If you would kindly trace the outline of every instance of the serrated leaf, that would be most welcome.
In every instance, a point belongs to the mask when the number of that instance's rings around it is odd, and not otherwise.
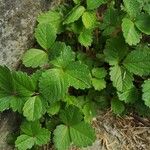
[[[92,84],[95,90],[101,91],[102,89],[106,88],[106,81],[103,79],[92,78]]]
[[[61,28],[62,17],[63,18],[62,14],[56,11],[51,10],[45,13],[42,13],[38,16],[37,21],[40,23],[52,24],[57,31],[57,32],[61,32],[62,28],[61,30],[62,26]]]
[[[38,121],[34,122],[25,122],[21,125],[21,129],[23,134],[18,137],[15,143],[15,146],[20,150],[25,150],[29,148],[32,148],[34,144],[35,145],[41,146],[49,142],[50,138],[50,133],[47,129],[43,128],[41,128],[41,126]]]
[[[87,4],[87,8],[91,10],[98,8],[99,6],[107,2],[107,0],[86,0]]]
[[[73,142],[76,146],[80,147],[84,147],[92,145],[92,144],[95,140],[96,139],[94,130],[90,125],[85,123],[86,122],[81,122],[81,123],[74,125],[70,127],[70,135]]]
[[[69,133],[70,135],[68,127],[64,125],[60,125],[58,126],[57,127],[54,131],[54,143],[55,147],[59,150],[65,150],[69,149],[71,141],[70,142],[70,137]]]
[[[133,87],[133,83],[132,80],[133,82],[133,77],[131,73],[130,73],[126,70],[125,69],[120,67],[121,66],[116,65],[110,68],[110,74],[111,78],[110,76],[112,83],[113,81],[113,86],[116,87],[117,90],[122,92],[123,91],[124,91]]]
[[[47,113],[50,115],[54,115],[58,113],[60,109],[61,105],[60,102],[58,102],[51,104],[47,109]]]
[[[63,23],[64,24],[68,24],[72,23],[76,21],[81,17],[85,10],[86,9],[82,6],[78,6],[78,5],[74,7],[69,13],[66,17],[66,18]]]
[[[142,97],[145,103],[145,105],[149,107],[150,109],[150,80],[145,80],[142,86],[143,97],[142,95]]]
[[[70,126],[80,123],[83,118],[83,116],[80,111],[79,108],[78,108],[74,106],[70,106],[68,107],[64,110],[60,112],[60,118],[63,123],[69,126]]]
[[[130,19],[126,18],[125,17],[122,21],[122,27],[123,33],[126,43],[128,43],[130,45],[137,45],[139,43],[142,36],[140,32],[136,29],[135,25]]]
[[[93,39],[93,35],[92,30],[87,29],[83,29],[83,30],[80,34],[78,38],[78,40],[80,43],[82,45],[86,47],[87,47],[91,46]]]
[[[65,83],[64,77],[64,74],[62,70],[58,69],[50,69],[48,70],[42,74],[42,75],[39,82],[40,92],[46,100],[50,102],[51,103],[58,101],[63,98],[64,98],[65,94],[67,90],[68,85],[66,81]]]
[[[125,9],[125,10],[130,16],[131,17],[135,18],[138,14],[139,16],[139,14],[141,10],[141,6],[138,0],[123,0],[124,5]]]
[[[125,109],[125,107],[123,103],[124,102],[119,101],[118,99],[114,98],[111,102],[111,108],[113,112],[113,113],[118,114],[122,114]]]
[[[26,102],[23,108],[23,114],[27,119],[29,121],[34,121],[40,119],[42,115],[42,104],[41,99],[37,96],[33,96],[35,97],[30,97]]]
[[[106,74],[107,76],[107,71],[105,69],[101,67],[102,68],[93,68],[92,71],[92,75],[97,78],[100,79],[105,78]]]
[[[35,68],[39,66],[41,67],[42,66],[47,63],[48,63],[48,57],[47,53],[41,50],[37,49],[31,49],[27,51],[24,55],[22,59],[23,60],[23,64],[27,67],[30,67]]]
[[[54,43],[56,39],[56,31],[54,27],[50,24],[44,23],[40,23],[42,24],[39,24],[35,30],[35,37],[37,41],[40,45],[40,46],[46,50],[48,50]]]
[[[150,73],[150,53],[149,48],[141,48],[143,49],[139,48],[141,49],[134,50],[129,53],[124,61],[124,63],[123,63],[126,68],[131,72],[135,74],[140,76],[145,75],[149,75]]]
[[[111,65],[115,65],[120,63],[127,54],[128,51],[127,46],[125,43],[124,39],[122,37],[118,37],[116,38],[112,38],[107,40],[106,45],[104,50],[105,60]]]
[[[150,15],[146,14],[140,14],[136,19],[135,24],[140,31],[148,35],[150,35]]]
[[[65,77],[69,85],[72,86],[77,89],[81,89],[90,88],[91,86],[91,77],[90,72],[87,66],[79,62],[74,62],[72,63],[66,67],[65,72]]]
[[[2,111],[9,109],[10,107],[10,102],[12,99],[12,97],[7,95],[2,95],[0,92],[0,112],[4,112]]]
[[[89,12],[87,11],[83,13],[82,17],[82,21],[86,29],[90,29],[95,28],[97,21],[96,15],[95,12]]]
[[[13,77],[15,86],[15,90],[16,94],[22,97],[28,97],[32,96],[32,95],[35,91],[36,87],[31,77],[29,76],[25,73],[19,71],[17,72],[13,72],[12,76],[13,74]]]

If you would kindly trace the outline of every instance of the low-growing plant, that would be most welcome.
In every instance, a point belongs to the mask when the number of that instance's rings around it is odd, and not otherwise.
[[[150,116],[150,82],[149,78],[150,72],[150,49],[149,45],[150,25],[150,2],[146,0],[73,0],[73,2],[65,3],[52,10],[40,14],[37,19],[38,24],[34,34],[38,44],[36,48],[31,48],[23,55],[22,59],[23,65],[31,70],[26,73],[22,71],[11,71],[5,66],[0,66],[0,112],[9,109],[22,115],[22,123],[20,129],[20,133],[15,142],[15,146],[20,150],[24,150],[39,147],[52,141],[56,149],[61,150],[67,150],[70,146],[85,147],[92,144],[96,138],[94,130],[91,125],[92,118],[95,117],[97,110],[102,110],[110,107],[115,114],[119,115],[131,112],[137,113],[143,116]]]

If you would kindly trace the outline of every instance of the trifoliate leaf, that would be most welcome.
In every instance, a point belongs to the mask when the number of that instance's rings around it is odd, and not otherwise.
[[[80,123],[83,118],[83,116],[80,111],[79,108],[78,108],[74,106],[70,106],[68,107],[64,110],[60,112],[60,118],[64,124],[68,125],[69,126],[70,126]]]
[[[90,88],[91,86],[91,77],[90,72],[87,66],[79,62],[74,62],[72,63],[66,67],[65,72],[65,78],[68,82],[70,86],[72,86],[77,89],[81,89]]]
[[[130,45],[137,45],[139,43],[142,36],[140,32],[138,32],[140,31],[136,29],[138,28],[136,28],[134,23],[129,19],[128,18],[124,18],[122,23],[122,27],[123,33],[126,43],[128,43]]]
[[[40,92],[46,100],[50,102],[51,103],[58,101],[64,97],[67,90],[67,85],[68,85],[66,81],[65,83],[64,76],[64,72],[62,70],[58,69],[50,69],[48,70],[42,74],[42,75],[39,82]]]
[[[69,13],[66,17],[66,18],[63,23],[64,24],[68,24],[72,23],[76,21],[81,17],[85,10],[86,9],[82,6],[78,6],[78,5],[74,7]]]
[[[13,76],[15,87],[16,94],[23,97],[28,97],[33,96],[31,95],[35,92],[36,86],[34,83],[34,82],[30,76],[29,76],[25,73],[19,71],[17,72],[13,72],[12,76],[13,74]]]
[[[99,6],[107,2],[107,0],[86,0],[87,4],[87,8],[91,10],[98,8]]]
[[[48,57],[47,53],[41,50],[37,49],[31,49],[27,51],[24,55],[22,59],[23,60],[23,64],[27,67],[30,67],[35,68],[39,66],[41,67],[42,66],[47,63],[48,63]]]
[[[95,12],[89,12],[87,11],[83,13],[82,17],[82,21],[86,29],[90,29],[95,28],[97,21],[96,15]]]
[[[103,79],[92,78],[92,84],[95,90],[101,91],[102,89],[106,88],[106,81]]]
[[[92,145],[92,144],[95,140],[96,139],[94,130],[90,125],[85,123],[86,122],[81,122],[81,123],[74,125],[70,127],[70,134],[73,144],[79,147],[86,147]]]
[[[57,126],[57,127],[54,131],[54,143],[55,147],[59,150],[65,150],[69,149],[71,142],[69,130],[67,126],[63,125],[61,125]]]
[[[143,90],[142,88],[143,94],[143,96],[142,97],[145,103],[145,105],[149,107],[150,109],[150,80],[145,80],[143,85],[142,86]]]
[[[110,68],[110,76],[112,83],[113,81],[113,86],[116,87],[117,90],[120,91],[124,91],[133,87],[133,78],[132,74],[125,69],[120,67],[121,66],[116,65]]]
[[[86,47],[87,47],[91,46],[93,39],[93,37],[92,30],[87,29],[83,29],[83,30],[80,34],[78,38],[78,40],[80,43],[82,45]]]
[[[136,88],[134,87],[130,88],[125,90],[126,91],[121,92],[117,92],[119,100],[124,101],[126,103],[134,103],[138,98],[138,92]]]
[[[140,31],[148,35],[150,35],[150,15],[146,14],[140,14],[136,19],[135,24]]]
[[[33,96],[35,97],[30,97],[26,102],[23,108],[23,114],[27,119],[29,121],[34,121],[40,119],[42,115],[42,104],[41,99],[37,96]]]
[[[21,127],[22,133],[17,139],[15,143],[15,146],[20,150],[25,150],[33,147],[33,145],[36,145],[41,146],[47,143],[48,141],[49,143],[50,137],[50,133],[47,129],[43,128],[42,129],[38,121],[35,122],[24,122]]]
[[[47,113],[50,115],[54,115],[58,113],[60,109],[61,105],[60,102],[58,102],[51,104],[47,109]]]
[[[125,43],[123,38],[122,37],[118,37],[116,38],[112,38],[107,40],[104,52],[105,58],[106,61],[111,65],[115,65],[122,61],[122,60],[126,55],[128,51],[127,50],[127,45]]]
[[[115,98],[111,101],[111,108],[113,112],[113,113],[118,114],[122,114],[125,109],[125,107],[122,101],[119,100]]]
[[[125,9],[125,11],[130,15],[128,16],[135,18],[138,14],[139,16],[139,14],[141,10],[141,6],[138,0],[123,0],[124,5]]]
[[[124,66],[131,72],[135,74],[140,76],[145,75],[149,75],[150,73],[150,53],[149,48],[145,48],[141,49],[142,48],[135,50],[134,50],[129,53],[124,61]]]
[[[42,13],[38,16],[37,21],[40,23],[44,23],[53,25],[53,27],[58,31],[56,32],[60,32],[62,30],[61,27],[62,29],[61,24],[63,18],[62,14],[56,11],[51,10],[45,13]]]
[[[106,74],[107,76],[107,71],[103,68],[93,68],[92,71],[92,75],[97,78],[100,79],[105,78]]]
[[[42,23],[43,24],[39,24],[37,28],[35,30],[35,37],[37,41],[40,45],[40,46],[46,50],[47,50],[52,46],[56,39],[56,31],[54,27],[50,24]]]

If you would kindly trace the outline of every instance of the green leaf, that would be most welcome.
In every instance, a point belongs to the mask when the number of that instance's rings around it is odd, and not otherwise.
[[[24,135],[20,135],[17,139],[15,143],[16,147],[20,150],[24,150],[31,149],[33,146],[35,142],[35,141],[34,137],[31,137],[27,135],[22,134]]]
[[[119,101],[118,99],[114,98],[111,102],[111,108],[113,112],[113,113],[118,114],[122,114],[125,109],[125,107],[123,103],[124,102]]]
[[[27,51],[24,55],[22,59],[23,60],[23,64],[27,67],[30,67],[35,68],[39,66],[41,67],[42,66],[47,63],[48,63],[48,57],[47,53],[41,50],[37,49],[31,49]]]
[[[31,77],[29,76],[25,73],[19,71],[17,72],[13,72],[12,76],[13,74],[13,77],[15,86],[15,90],[16,94],[22,97],[28,97],[32,96],[35,91],[36,88],[34,83]]]
[[[115,65],[120,63],[127,54],[128,51],[127,46],[125,43],[124,39],[122,37],[118,37],[116,38],[112,38],[107,40],[104,52],[106,62],[107,62],[111,65]]]
[[[80,147],[84,147],[92,145],[92,143],[95,141],[96,137],[95,139],[95,134],[94,130],[90,125],[85,123],[86,122],[81,122],[81,123],[74,125],[70,127],[70,135],[73,142],[76,146]]]
[[[59,150],[65,150],[69,149],[71,143],[69,130],[67,126],[63,125],[61,125],[57,126],[57,127],[54,131],[54,143],[55,147]]]
[[[42,129],[38,121],[34,122],[24,122],[21,126],[21,130],[23,134],[18,137],[15,143],[15,146],[20,150],[25,150],[29,148],[32,148],[34,144],[35,145],[41,146],[48,143],[50,139],[50,133],[47,129],[43,128]]]
[[[43,24],[39,24],[37,28],[35,30],[35,37],[37,41],[40,45],[40,46],[46,50],[48,50],[54,43],[56,39],[56,31],[54,27],[50,24],[42,23]]]
[[[60,109],[61,105],[61,103],[59,102],[58,102],[51,104],[47,109],[47,113],[50,115],[54,115],[58,113]]]
[[[113,86],[116,87],[117,90],[122,92],[123,91],[124,91],[133,87],[133,78],[132,74],[123,68],[119,67],[121,66],[116,65],[110,68],[110,76],[112,83],[113,81]]]
[[[92,75],[97,78],[100,79],[105,78],[106,74],[107,76],[107,71],[103,68],[93,68],[92,71]]]
[[[4,95],[0,93],[0,112],[4,112],[2,111],[9,109],[10,105],[10,101],[12,100],[12,97],[7,95]]]
[[[149,80],[145,80],[143,86],[142,84],[142,88],[143,96],[142,97],[145,103],[145,105],[149,107],[150,109],[150,80],[148,79]]]
[[[141,48],[143,47],[140,48],[136,50],[134,50],[129,53],[124,61],[124,66],[131,72],[135,74],[140,76],[145,75],[149,75],[150,73],[150,53],[149,48]]]
[[[64,110],[60,112],[60,118],[64,124],[69,125],[67,126],[71,126],[80,123],[83,118],[83,116],[80,111],[79,108],[78,108],[74,106],[70,106],[68,107]]]
[[[61,27],[62,29],[61,24],[63,18],[62,14],[56,11],[51,10],[45,13],[41,13],[38,17],[37,20],[40,24],[43,23],[48,24],[52,24],[53,26],[57,31],[58,32],[60,32],[62,30]]]
[[[62,70],[58,69],[50,69],[48,70],[42,74],[42,75],[39,82],[40,92],[46,100],[50,102],[51,103],[58,101],[63,98],[64,98],[65,94],[67,90],[67,86],[68,86],[67,82],[65,82],[64,77],[64,72]]]
[[[126,42],[130,45],[137,45],[139,43],[142,36],[140,32],[136,29],[135,25],[130,19],[126,18],[124,18],[122,24],[122,28],[124,37]]]
[[[99,6],[106,3],[108,1],[106,0],[86,0],[87,4],[87,8],[91,10],[98,8]]]
[[[73,0],[75,4],[79,4],[81,1],[82,0]]]
[[[23,108],[23,114],[27,119],[29,121],[34,121],[40,119],[42,115],[42,104],[41,99],[37,96],[33,96],[35,97],[30,97],[26,102]]]
[[[101,91],[102,89],[106,88],[106,81],[103,79],[92,78],[92,84],[95,90]]]
[[[79,62],[74,62],[72,63],[66,67],[65,72],[65,78],[69,84],[71,86],[72,86],[77,89],[81,89],[90,88],[91,86],[91,77],[90,72],[87,66]]]
[[[82,45],[86,47],[87,47],[91,46],[93,39],[93,35],[92,30],[87,29],[83,29],[83,30],[80,34],[78,38],[78,40],[80,43]]]
[[[81,17],[85,10],[86,9],[82,6],[78,6],[78,5],[74,7],[69,13],[66,17],[66,18],[63,23],[64,24],[68,24],[72,23],[76,21]]]
[[[138,15],[139,15],[141,10],[141,6],[138,0],[123,0],[124,5],[125,9],[125,10],[129,15],[129,16],[134,18]]]
[[[89,12],[87,11],[83,13],[82,17],[82,21],[86,29],[91,29],[95,28],[96,24],[97,24],[97,20],[95,12]]]
[[[150,35],[150,15],[146,14],[140,14],[136,19],[135,24],[140,31],[148,35]]]

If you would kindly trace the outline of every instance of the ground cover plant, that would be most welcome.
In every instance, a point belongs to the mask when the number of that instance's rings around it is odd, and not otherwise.
[[[94,130],[91,125],[92,118],[96,115],[97,110],[101,110],[111,107],[114,114],[119,115],[127,114],[132,112],[142,116],[150,116],[150,82],[149,78],[150,72],[150,49],[149,45],[150,25],[150,1],[146,0],[75,0],[64,3],[53,10],[40,14],[37,19],[38,24],[34,35],[37,42],[37,46],[26,51],[22,58],[22,62],[25,67],[33,71],[11,71],[5,66],[0,66],[0,111],[2,112],[8,109],[18,113],[22,116],[20,130],[15,140],[15,147],[20,150],[35,149],[50,142],[54,143],[55,148],[59,150],[67,150],[70,146],[85,147],[93,144],[96,138]]]

